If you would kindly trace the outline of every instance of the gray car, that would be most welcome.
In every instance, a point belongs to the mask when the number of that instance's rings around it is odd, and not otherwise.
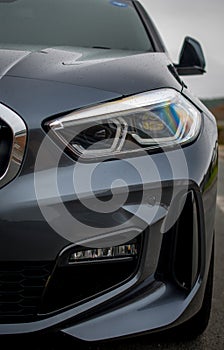
[[[178,63],[173,63],[153,23],[139,2],[128,0],[0,0],[0,335],[28,334],[38,332],[56,332],[68,334],[77,339],[91,342],[173,329],[186,336],[196,336],[202,333],[208,324],[211,306],[214,257],[214,225],[217,183],[217,129],[214,117],[199,100],[191,95],[181,77],[185,75],[200,75],[205,73],[205,62],[201,45],[194,39],[186,36]]]

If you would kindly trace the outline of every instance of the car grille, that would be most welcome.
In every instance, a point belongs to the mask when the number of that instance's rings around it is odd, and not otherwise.
[[[7,319],[9,322],[26,321],[31,320],[37,316],[38,308],[40,304],[43,291],[52,269],[52,264],[35,262],[31,263],[18,262],[4,263],[0,262],[0,322],[7,323]]]
[[[26,126],[23,120],[13,111],[0,103],[0,187],[4,186],[8,183],[15,178],[19,171],[23,161],[25,152],[27,136],[27,131]]]
[[[10,128],[1,118],[0,120],[0,178],[3,176],[7,169],[10,158],[11,149],[12,145],[12,133]]]

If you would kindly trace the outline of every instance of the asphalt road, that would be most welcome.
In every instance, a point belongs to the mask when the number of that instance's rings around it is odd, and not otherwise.
[[[224,149],[220,151],[219,172],[218,197],[217,203],[216,226],[216,251],[215,278],[212,313],[209,325],[205,333],[200,337],[193,341],[182,342],[176,341],[175,336],[170,339],[166,339],[162,336],[138,338],[132,338],[131,340],[111,342],[102,344],[84,345],[82,343],[78,343],[67,337],[51,338],[43,336],[23,338],[13,338],[15,337],[0,338],[0,346],[3,345],[8,348],[15,347],[15,340],[16,342],[16,348],[21,349],[45,350],[67,349],[65,348],[81,350],[115,350],[153,350],[157,349],[164,350],[178,350],[185,350],[189,349],[194,350],[222,350],[224,347],[224,232],[223,228],[224,222]]]

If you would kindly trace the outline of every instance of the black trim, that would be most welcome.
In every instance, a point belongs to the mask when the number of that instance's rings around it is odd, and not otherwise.
[[[160,35],[151,19],[148,14],[144,8],[138,1],[134,0],[133,0],[133,4],[144,26],[146,30],[150,40],[152,43],[155,52],[167,52],[166,48]]]

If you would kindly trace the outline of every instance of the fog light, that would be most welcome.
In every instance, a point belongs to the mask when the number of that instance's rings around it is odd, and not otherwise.
[[[114,262],[131,260],[135,259],[138,255],[138,250],[139,248],[136,241],[136,243],[133,243],[116,246],[105,248],[99,248],[89,249],[87,248],[78,250],[70,254],[68,264],[91,263]]]

